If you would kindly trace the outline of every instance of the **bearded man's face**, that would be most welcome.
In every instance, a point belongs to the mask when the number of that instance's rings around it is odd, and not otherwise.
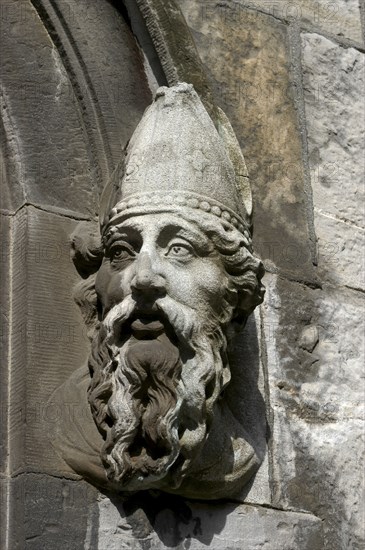
[[[206,439],[217,400],[230,377],[226,354],[225,328],[231,319],[235,305],[235,294],[232,290],[220,256],[210,239],[197,225],[172,214],[162,213],[134,216],[113,227],[105,243],[105,256],[96,279],[96,289],[102,310],[100,329],[93,342],[93,359],[90,363],[92,378],[89,390],[89,400],[96,423],[105,440],[102,456],[109,480],[121,489],[132,490],[151,488],[164,484],[177,487],[192,466]]]

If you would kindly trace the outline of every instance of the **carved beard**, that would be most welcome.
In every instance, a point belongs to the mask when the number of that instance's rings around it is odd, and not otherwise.
[[[229,383],[230,376],[226,355],[226,340],[221,326],[213,319],[205,324],[201,323],[195,311],[174,301],[167,296],[156,301],[152,319],[164,328],[147,338],[137,339],[130,328],[138,315],[137,305],[130,296],[109,311],[93,341],[93,349],[89,362],[92,378],[89,388],[89,401],[94,419],[105,440],[101,455],[109,481],[121,490],[134,490],[161,487],[161,480],[176,488],[191,469],[207,437],[213,414],[214,406],[222,390]]]

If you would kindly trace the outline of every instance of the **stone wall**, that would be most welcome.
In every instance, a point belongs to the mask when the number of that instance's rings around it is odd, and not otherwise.
[[[69,236],[79,220],[96,220],[99,193],[151,97],[145,62],[126,22],[125,11],[118,13],[115,3],[78,0],[3,3],[1,7],[1,26],[5,44],[3,51],[3,135],[5,160],[2,164],[2,301],[1,425],[4,436],[0,451],[2,511],[1,548],[26,550],[88,549],[92,550],[188,548],[246,550],[360,550],[364,542],[363,475],[364,241],[364,51],[360,21],[365,9],[355,0],[285,2],[281,0],[182,0],[178,2],[192,32],[217,101],[229,117],[239,139],[249,171],[254,199],[254,246],[266,266],[266,298],[238,342],[252,367],[259,360],[258,383],[267,406],[268,440],[266,459],[242,502],[203,503],[160,494],[138,495],[124,502],[98,492],[69,472],[50,446],[46,436],[60,411],[46,405],[53,391],[88,357],[88,343],[80,316],[72,298],[72,288],[78,278],[69,257]],[[77,404],[68,404],[69,415],[77,414]]]

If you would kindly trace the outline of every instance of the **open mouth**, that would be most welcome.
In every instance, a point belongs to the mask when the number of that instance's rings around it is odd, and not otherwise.
[[[123,341],[128,340],[131,336],[136,339],[141,340],[149,340],[158,338],[161,334],[165,334],[173,341],[177,340],[172,327],[167,318],[162,311],[157,309],[157,307],[152,307],[150,308],[137,308],[121,328],[122,333],[121,336]]]
[[[138,340],[150,340],[166,336],[174,345],[178,346],[180,342],[177,334],[174,328],[171,324],[168,318],[160,308],[154,304],[150,307],[137,307],[133,312],[129,318],[119,325],[117,345],[121,348],[130,338]]]
[[[130,327],[132,335],[138,339],[150,339],[155,338],[165,331],[165,326],[161,319],[155,317],[147,316],[139,316],[132,320]]]

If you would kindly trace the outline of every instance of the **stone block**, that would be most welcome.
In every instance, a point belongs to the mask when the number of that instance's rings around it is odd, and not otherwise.
[[[11,304],[10,303],[9,288],[10,280],[9,265],[8,261],[10,244],[11,218],[7,216],[0,215],[0,232],[2,236],[0,263],[0,278],[2,290],[1,297],[0,324],[0,377],[2,381],[0,388],[0,478],[4,475],[7,469],[8,445],[8,439],[7,435],[8,427],[8,405],[9,363],[8,359],[9,353],[9,316]]]
[[[320,280],[364,290],[365,283],[364,276],[365,269],[363,252],[364,245],[364,199],[364,180],[365,162],[363,153],[364,133],[363,121],[365,113],[363,97],[363,91],[365,83],[364,55],[353,48],[344,48],[317,34],[303,34],[302,39],[303,82],[307,125],[308,145],[315,214],[314,222],[318,243],[318,261]]]
[[[310,514],[287,512],[260,507],[227,503],[202,503],[184,500],[167,496],[145,496],[139,495],[125,502],[104,498],[99,501],[99,539],[95,550],[143,549],[155,550],[188,548],[192,550],[198,550],[204,547],[226,550],[240,550],[244,549],[255,550],[322,550],[321,520]]]
[[[16,216],[1,216],[2,224],[1,257],[1,299],[2,303],[1,320],[1,381],[1,415],[0,419],[1,433],[1,472],[7,475],[16,470],[24,463],[24,445],[25,429],[24,420],[19,412],[24,406],[26,395],[26,387],[24,373],[25,367],[26,347],[21,331],[17,330],[18,323],[23,325],[26,318],[25,307],[27,296],[26,273],[23,254],[27,235],[27,218],[25,210],[21,210]]]
[[[337,285],[342,285],[363,291],[365,287],[365,259],[364,255],[365,235],[364,230],[316,210],[315,213],[315,226],[317,238],[318,256],[318,273],[322,281]]]
[[[10,449],[9,473],[16,474],[26,469],[33,471],[50,471],[57,474],[67,473],[67,469],[52,449],[48,438],[52,431],[52,423],[56,422],[61,411],[52,409],[52,404],[47,403],[52,393],[70,374],[87,360],[89,345],[84,323],[72,296],[74,284],[80,280],[70,258],[70,235],[77,224],[76,220],[48,213],[31,207],[21,209],[12,219],[13,228],[10,256],[12,308],[9,331],[11,372],[9,380],[9,408],[10,414],[8,422]],[[77,414],[77,403],[64,403],[69,415]]]
[[[138,122],[151,97],[143,67],[143,59],[129,28],[113,4],[93,1],[73,3],[69,1],[33,3],[27,0],[19,3],[6,3],[1,11],[2,25],[2,83],[4,88],[3,128],[6,163],[3,167],[5,187],[2,204],[4,210],[14,212],[25,202],[73,212],[80,216],[93,216],[97,213],[99,195],[120,157],[121,151]]]
[[[49,433],[53,425],[64,412],[52,407],[52,403],[48,401],[53,391],[67,379],[71,373],[86,362],[89,351],[89,342],[86,329],[78,308],[73,299],[74,286],[80,279],[70,257],[70,236],[77,224],[74,220],[43,212],[30,207],[28,211],[28,243],[27,255],[28,277],[28,316],[25,336],[28,356],[27,367],[27,398],[25,414],[27,420],[26,443],[27,467],[34,471],[42,471],[59,472],[60,465],[49,443]],[[68,415],[77,415],[79,403],[64,403]]]
[[[236,10],[237,4],[216,2],[205,4],[187,0],[180,0],[179,4],[193,33],[196,44],[210,80],[216,101],[228,115],[239,140],[247,165],[253,193],[254,211],[254,244],[256,250],[270,268],[277,269],[293,278],[311,279],[314,243],[310,243],[307,201],[302,153],[302,147],[295,103],[295,93],[290,74],[291,68],[287,30],[286,25],[265,14],[245,9]],[[209,17],[205,11],[210,8]]]
[[[8,546],[9,529],[8,526],[9,500],[9,492],[8,494],[9,486],[9,480],[3,477],[0,477],[0,511],[1,509],[0,518],[0,548],[7,550]]]
[[[363,470],[357,466],[363,461],[363,381],[364,330],[363,321],[364,300],[361,293],[345,289],[316,290],[267,275],[268,297],[262,309],[267,350],[273,433],[271,448],[273,482],[273,501],[275,506],[309,511],[324,520],[325,549],[361,548],[363,533],[363,508],[362,502]]]
[[[365,107],[363,97],[365,85],[365,55],[352,48],[344,48],[317,34],[302,34],[302,53],[303,81],[307,127],[308,147],[314,204],[318,211],[357,226],[364,227],[363,205],[365,201],[364,184],[365,160],[363,152]]]
[[[65,548],[72,550],[78,550],[82,548],[95,549],[93,529],[97,526],[88,524],[92,517],[93,504],[96,500],[97,491],[91,486],[83,482],[74,482],[44,475],[23,474],[9,481],[2,481],[0,487],[1,503],[8,505],[1,510],[9,514],[3,525],[1,532],[4,544],[1,548],[15,550],[37,550],[41,549],[54,550]]]
[[[336,2],[328,2],[312,0],[289,1],[285,2],[281,0],[239,0],[235,2],[223,2],[217,8],[215,2],[204,2],[206,18],[212,9],[220,9],[228,18],[227,5],[232,5],[237,18],[242,10],[248,7],[255,9],[287,22],[294,22],[305,27],[313,27],[323,32],[337,36],[340,40],[343,39],[351,41],[359,45],[363,44],[363,38],[361,25],[359,4],[358,0],[340,0]]]

